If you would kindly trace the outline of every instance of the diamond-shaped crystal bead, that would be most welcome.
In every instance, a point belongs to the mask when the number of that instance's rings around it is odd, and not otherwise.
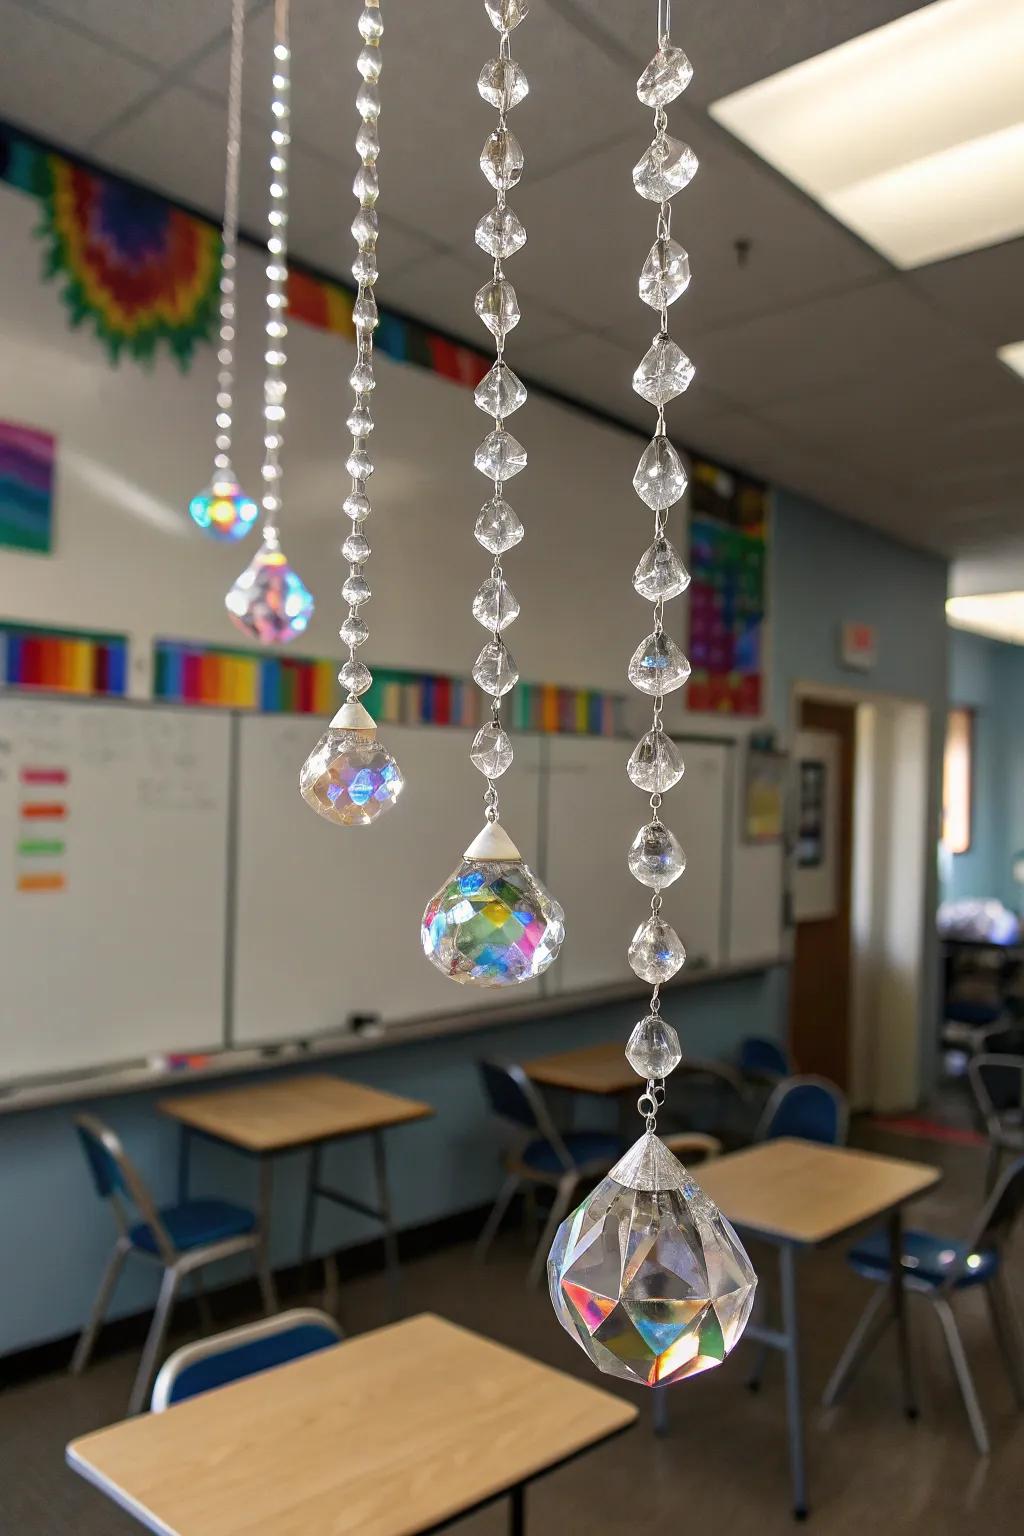
[[[357,91],[356,100],[356,108],[361,117],[367,120],[375,121],[379,117],[381,102],[379,86],[373,82],[364,80]]]
[[[655,202],[666,202],[690,182],[698,169],[698,160],[690,146],[666,134],[657,136],[633,169],[634,186],[641,196]]]
[[[651,1014],[636,1024],[628,1040],[625,1052],[628,1063],[642,1079],[664,1079],[679,1065],[682,1055],[678,1032],[658,1015]]]
[[[540,976],[556,958],[564,938],[564,912],[524,861],[466,860],[452,873],[426,906],[421,923],[421,940],[425,954],[441,972],[456,982],[484,987],[511,986]]]
[[[372,434],[374,427],[373,417],[365,405],[357,404],[350,412],[346,422],[347,429],[355,438],[364,438]]]
[[[368,498],[362,490],[353,490],[345,499],[343,503],[343,510],[357,526],[369,516],[371,509],[371,505]]]
[[[681,458],[667,438],[659,435],[655,437],[642,455],[633,478],[633,485],[638,495],[652,510],[663,511],[675,504],[685,492],[687,479]]]
[[[690,674],[690,664],[676,642],[665,632],[650,634],[635,651],[628,668],[629,681],[640,691],[651,696],[660,696],[674,691],[684,685]]]
[[[678,299],[688,286],[691,277],[688,253],[672,238],[658,238],[652,247],[643,266],[639,282],[639,297],[651,307],[658,310]]]
[[[357,58],[357,69],[363,80],[375,83],[379,80],[382,70],[382,55],[378,45],[372,44],[365,47],[361,50]]]
[[[519,141],[515,134],[505,127],[493,131],[486,140],[480,156],[481,169],[489,182],[496,190],[507,191],[516,186],[521,178],[524,166],[524,155]]]
[[[639,882],[655,890],[661,890],[674,882],[683,873],[686,863],[685,855],[678,840],[668,827],[656,819],[640,829],[629,850],[628,865],[630,871]]]
[[[634,574],[633,585],[638,594],[653,602],[668,600],[682,593],[690,583],[690,577],[684,566],[678,553],[668,539],[662,536],[656,539],[647,550],[638,565]]]
[[[372,249],[376,244],[378,238],[379,226],[378,216],[375,209],[359,208],[353,220],[351,231],[359,249],[364,250]]]
[[[515,621],[520,611],[519,603],[507,582],[503,578],[489,577],[484,581],[473,599],[472,612],[475,619],[487,630],[500,631]]]
[[[709,1198],[653,1132],[648,1132],[633,1146],[585,1201],[560,1225],[548,1258],[549,1293],[560,1323],[600,1371],[635,1384],[661,1388],[719,1365],[734,1348],[749,1319],[757,1278],[737,1234]]]
[[[367,560],[371,551],[365,535],[360,532],[353,532],[348,535],[343,543],[341,551],[344,558],[351,564],[359,565]]]
[[[506,278],[489,280],[476,294],[474,304],[476,314],[496,338],[503,339],[520,321],[520,310],[514,287]]]
[[[490,640],[481,650],[473,667],[473,677],[482,690],[493,697],[501,697],[515,685],[519,676],[518,669],[514,659],[501,640]]]
[[[352,263],[352,276],[359,285],[372,285],[377,282],[379,274],[375,253],[371,250],[358,252]]]
[[[291,567],[275,538],[265,535],[263,543],[250,563],[237,579],[225,597],[225,605],[231,619],[240,630],[265,644],[287,641],[306,630],[314,608],[313,597],[298,574]]]
[[[671,338],[661,335],[654,339],[652,346],[645,355],[633,376],[633,390],[656,407],[664,405],[686,390],[695,373],[694,365]]]
[[[511,59],[498,58],[488,61],[484,66],[478,79],[478,92],[482,98],[499,111],[508,112],[524,100],[530,89],[525,73],[519,64]]]
[[[690,83],[693,73],[692,65],[682,49],[666,42],[660,45],[657,52],[637,81],[637,94],[640,101],[653,108],[664,107],[677,98]]]
[[[528,0],[485,0],[485,10],[495,29],[499,31],[513,31],[529,13]]]
[[[361,165],[355,175],[353,185],[353,194],[359,200],[361,208],[373,208],[379,197],[379,180],[376,168],[372,165]]]
[[[355,447],[350,453],[346,461],[345,467],[348,474],[356,481],[365,482],[374,472],[374,465],[365,449]]]
[[[353,321],[358,333],[371,332],[376,329],[379,324],[379,311],[372,293],[366,291],[358,297],[353,306],[352,317]]]
[[[513,761],[514,752],[512,742],[502,726],[496,720],[488,720],[477,732],[472,743],[470,757],[475,767],[489,779],[495,779],[504,774]]]
[[[371,590],[365,578],[360,574],[350,574],[346,579],[342,588],[342,598],[352,607],[356,607],[369,600],[371,594]]]
[[[520,542],[524,536],[523,524],[509,503],[500,497],[494,497],[482,507],[474,527],[474,536],[483,547],[493,554],[502,554]]]
[[[474,391],[474,399],[478,408],[490,415],[500,419],[510,416],[524,404],[527,398],[526,388],[512,369],[502,362],[496,362],[484,377]]]
[[[304,763],[300,773],[300,792],[306,803],[325,819],[344,826],[369,825],[396,802],[404,786],[403,776],[394,758],[375,737],[364,732],[330,729],[319,741]]]
[[[352,370],[349,376],[349,382],[354,392],[360,395],[370,393],[376,388],[376,380],[371,366],[364,362],[360,362]]]
[[[642,790],[651,793],[663,793],[672,788],[684,775],[684,765],[674,742],[661,730],[652,729],[640,741],[634,749],[627,763],[627,773],[632,783]]]
[[[380,146],[379,130],[375,121],[363,121],[360,125],[356,135],[355,148],[365,164],[369,165],[375,163],[379,156]]]
[[[494,429],[479,445],[474,456],[474,464],[478,471],[497,482],[513,478],[527,466],[527,454],[525,448],[513,435],[502,429]]]
[[[339,636],[343,643],[354,648],[364,644],[369,636],[369,628],[365,621],[359,617],[357,613],[351,613],[346,618],[339,629]]]
[[[665,982],[678,972],[686,958],[682,943],[672,927],[657,916],[652,916],[638,927],[628,948],[628,961],[631,968],[638,977],[652,984]]]
[[[383,33],[383,24],[379,9],[376,7],[366,6],[361,13],[358,22],[358,29],[362,38],[366,41],[379,40]]]
[[[210,486],[192,498],[189,504],[190,516],[198,527],[215,539],[226,542],[234,542],[246,534],[258,518],[257,503],[242,490],[232,469],[217,472]]]
[[[476,244],[493,257],[500,259],[508,258],[520,250],[527,240],[526,229],[510,207],[495,207],[478,222],[475,231]]]
[[[338,679],[347,693],[358,696],[366,692],[372,684],[372,675],[369,669],[363,662],[353,659],[348,659],[339,670]]]

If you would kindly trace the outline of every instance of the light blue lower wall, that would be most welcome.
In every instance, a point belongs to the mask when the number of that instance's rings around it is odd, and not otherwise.
[[[424,1100],[437,1110],[434,1119],[387,1133],[396,1218],[400,1227],[416,1226],[485,1203],[494,1196],[500,1176],[497,1144],[474,1066],[485,1053],[516,1059],[610,1039],[624,1041],[640,1006],[620,1004],[570,1018],[547,1020],[349,1056],[325,1068],[350,1078]],[[71,1125],[72,1111],[64,1107],[0,1118],[0,1355],[72,1333],[82,1325],[113,1236],[112,1220],[95,1195]],[[739,1038],[752,1033],[773,1033],[783,1014],[784,971],[774,970],[669,994],[666,1013],[677,1024],[690,1057],[730,1057]],[[93,1110],[114,1126],[161,1203],[175,1197],[177,1132],[155,1109],[156,1094],[148,1093],[101,1101]],[[273,1262],[280,1267],[297,1260],[305,1155],[292,1153],[276,1162],[273,1232]],[[255,1165],[227,1150],[196,1141],[193,1162],[193,1191],[251,1203],[255,1200]],[[357,1193],[373,1194],[369,1147],[365,1140],[331,1149],[324,1176]],[[321,1206],[316,1246],[354,1242],[372,1234],[372,1225],[353,1214]],[[153,1303],[154,1277],[140,1266],[123,1279],[112,1315],[131,1313]],[[597,1104],[589,1114],[606,1119],[610,1106]],[[225,1283],[243,1271],[224,1265]],[[577,1124],[585,1124],[589,1108],[580,1105]]]

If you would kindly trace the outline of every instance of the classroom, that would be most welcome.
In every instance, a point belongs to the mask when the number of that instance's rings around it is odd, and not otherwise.
[[[772,1536],[800,1523],[839,1536],[883,1520],[888,1536],[1008,1536],[1020,1528],[1024,1440],[1024,0],[788,0],[45,0],[0,0],[0,1534],[14,1536],[627,1536],[638,1530]]]

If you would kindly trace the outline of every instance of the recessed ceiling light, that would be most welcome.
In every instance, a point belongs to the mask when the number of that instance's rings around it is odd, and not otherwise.
[[[1024,0],[936,0],[918,10],[713,103],[711,115],[899,267],[908,269],[1024,234],[1024,81]]]
[[[1024,377],[1024,341],[1020,341],[998,348],[997,356],[1003,363],[1023,377]]]
[[[955,627],[1012,643],[1024,644],[1024,590],[948,598],[946,604],[947,621]]]

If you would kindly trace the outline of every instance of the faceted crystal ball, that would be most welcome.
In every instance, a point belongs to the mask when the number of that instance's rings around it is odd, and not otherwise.
[[[404,786],[403,776],[395,760],[373,734],[365,731],[329,729],[320,739],[301,768],[299,782],[301,797],[321,816],[339,826],[368,826],[395,804]]]
[[[246,535],[258,517],[257,503],[243,492],[235,477],[229,472],[222,477],[218,477],[209,487],[192,498],[189,504],[190,515],[197,526],[212,537],[223,542],[237,541]]]
[[[548,1257],[549,1291],[558,1319],[600,1371],[646,1386],[665,1386],[719,1365],[732,1350],[747,1325],[757,1280],[738,1235],[695,1181],[653,1132],[646,1132],[559,1229]]]
[[[276,539],[266,536],[260,549],[226,595],[225,604],[232,620],[240,630],[265,644],[289,641],[306,629],[314,608],[313,597],[299,576],[290,566]]]
[[[523,861],[494,861],[465,859],[428,903],[422,919],[421,938],[425,954],[441,972],[456,982],[485,987],[514,985],[540,976],[555,961],[564,938],[564,911]]]

